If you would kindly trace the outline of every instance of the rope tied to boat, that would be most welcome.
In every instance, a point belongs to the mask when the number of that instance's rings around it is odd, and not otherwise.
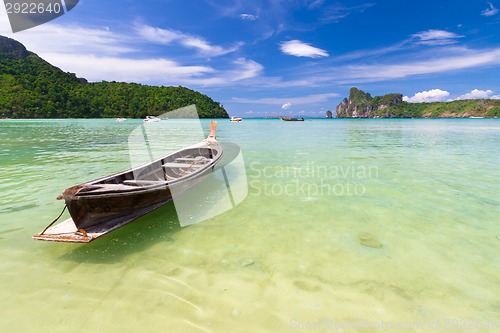
[[[59,216],[46,227],[40,234],[41,235],[43,235],[47,230],[48,229],[56,222],[58,221],[65,211],[67,207],[67,205],[64,205],[64,207]]]

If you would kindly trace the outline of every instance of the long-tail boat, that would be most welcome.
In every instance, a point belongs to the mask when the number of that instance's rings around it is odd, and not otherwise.
[[[286,117],[282,116],[284,117],[279,117],[284,121],[304,121],[304,118],[302,117]]]
[[[137,167],[66,188],[56,199],[64,200],[71,217],[55,226],[51,224],[40,233],[34,235],[33,239],[64,242],[76,242],[87,243],[120,227],[173,200],[176,196],[181,195],[201,182],[205,176],[212,171],[223,155],[223,147],[215,138],[216,122],[210,122],[210,133],[207,139]]]

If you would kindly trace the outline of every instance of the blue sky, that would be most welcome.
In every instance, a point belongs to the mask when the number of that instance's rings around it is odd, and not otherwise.
[[[79,4],[65,15],[41,26],[12,34],[4,7],[0,11],[0,34],[20,41],[29,49],[56,66],[92,81],[121,81],[157,85],[182,85],[206,94],[223,105],[230,114],[244,117],[282,115],[324,116],[326,110],[333,110],[349,92],[350,87],[356,87],[372,94],[401,93],[411,102],[438,101],[472,98],[500,98],[500,1],[465,0],[461,1],[402,1],[254,0],[190,0],[114,1],[80,0]]]

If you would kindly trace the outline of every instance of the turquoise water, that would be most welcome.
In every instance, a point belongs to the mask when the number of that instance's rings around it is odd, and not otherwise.
[[[112,120],[0,120],[0,286],[1,294],[0,331],[37,332],[387,332],[500,332],[500,226],[497,221],[500,214],[500,121],[492,119],[428,120],[311,120],[296,123],[246,119],[240,123],[219,120],[218,139],[241,145],[248,185],[248,196],[235,208],[204,222],[181,228],[172,203],[92,243],[83,245],[33,241],[31,235],[42,230],[62,210],[62,202],[54,200],[65,187],[130,167],[128,137],[142,121],[133,119],[120,124]],[[169,149],[190,138],[190,133],[179,133],[163,140]],[[208,121],[203,121],[204,130],[208,130]]]

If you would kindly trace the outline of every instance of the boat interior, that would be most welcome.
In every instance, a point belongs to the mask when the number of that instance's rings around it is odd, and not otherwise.
[[[199,148],[190,148],[179,151],[173,154],[160,159],[156,160],[149,164],[141,166],[90,182],[81,190],[77,193],[82,195],[107,193],[109,192],[139,190],[145,187],[149,187],[164,186],[170,183],[191,177],[203,172],[211,166],[219,153],[216,149],[205,147]]]

